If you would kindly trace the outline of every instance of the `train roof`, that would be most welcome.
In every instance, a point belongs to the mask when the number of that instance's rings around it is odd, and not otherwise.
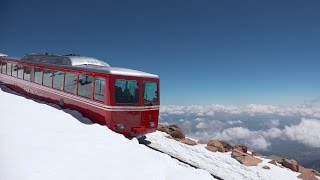
[[[48,54],[44,53],[46,54],[28,54],[22,57],[21,59],[15,58],[15,60],[18,60],[26,62],[30,62],[38,64],[50,65],[55,66],[72,67],[78,69],[83,69],[93,71],[103,72],[109,74],[121,75],[130,76],[142,77],[153,78],[159,78],[159,76],[157,75],[144,72],[125,68],[113,67],[112,67],[107,63],[101,60],[99,60],[95,58],[77,55],[73,54],[63,55],[52,55]]]
[[[8,56],[5,54],[0,53],[0,57],[3,56]]]

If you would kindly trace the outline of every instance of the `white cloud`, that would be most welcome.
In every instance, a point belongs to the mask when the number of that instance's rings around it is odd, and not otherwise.
[[[217,135],[217,138],[219,139],[228,140],[226,141],[235,140],[241,140],[248,139],[252,134],[252,133],[249,129],[241,127],[233,127],[235,128],[230,128],[226,129]]]
[[[207,116],[214,116],[214,111],[209,111],[204,114]]]
[[[266,138],[259,136],[261,137],[253,138],[251,139],[251,143],[252,147],[253,147],[257,150],[267,150],[267,149],[271,144],[270,142],[265,139]]]
[[[205,121],[205,119],[203,118],[196,118],[195,121]]]
[[[280,123],[278,119],[274,119],[270,121],[270,122],[273,128],[274,127],[278,127]]]
[[[249,129],[241,127],[233,127],[235,128],[230,128],[226,129],[220,133],[216,135],[216,137],[214,138],[225,140],[229,142],[238,143],[243,143],[247,145],[255,150],[267,150],[267,149],[271,144],[262,134],[260,131],[250,131]]]
[[[257,150],[264,150],[270,146],[275,139],[289,140],[304,144],[308,146],[320,148],[320,124],[320,120],[316,120],[320,117],[320,108],[314,106],[306,105],[285,107],[285,106],[262,105],[256,104],[251,104],[246,106],[203,105],[181,106],[169,105],[171,106],[161,106],[160,122],[164,121],[172,123],[180,123],[188,136],[200,139],[220,139],[233,142],[234,143],[244,143]],[[306,117],[303,119],[299,122],[300,117]],[[231,127],[235,125],[239,127]],[[212,116],[216,117],[213,120]],[[251,130],[253,129],[260,129],[258,130]]]
[[[264,105],[256,104],[252,104],[245,106],[232,106],[218,105],[214,104],[212,105],[203,105],[181,106],[171,105],[165,106],[161,106],[161,114],[184,115],[207,116],[214,116],[216,112],[222,112],[228,114],[234,115],[239,114],[246,114],[250,116],[254,116],[258,114],[276,115],[283,116],[292,116],[297,115],[315,117],[320,117],[320,108],[313,106],[307,106],[303,105],[299,106],[290,106],[286,107],[284,106]]]
[[[277,128],[272,128],[270,129],[269,129],[265,131],[260,131],[263,137],[270,139],[274,139],[282,137],[282,130],[281,130]]]
[[[243,122],[239,120],[235,120],[233,121],[227,121],[228,124],[231,125],[241,124]]]
[[[309,146],[314,147],[320,148],[320,120],[312,119],[302,119],[302,120],[298,125],[290,126],[286,126],[284,130],[283,131],[284,135],[291,140],[297,141],[304,144]]]
[[[195,128],[201,129],[208,128],[208,126],[206,122],[201,122],[195,126],[197,127]]]

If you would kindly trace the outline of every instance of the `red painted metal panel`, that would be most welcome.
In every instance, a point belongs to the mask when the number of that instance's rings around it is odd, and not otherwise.
[[[33,98],[37,98],[46,102],[62,105],[64,108],[68,108],[76,110],[80,112],[85,116],[89,118],[93,121],[102,125],[105,125],[114,131],[122,134],[128,137],[143,135],[155,131],[158,125],[160,98],[160,94],[158,91],[158,97],[159,101],[155,104],[149,105],[145,105],[143,101],[143,82],[154,82],[158,83],[158,88],[160,88],[159,83],[159,79],[155,78],[147,78],[128,76],[115,75],[98,72],[87,71],[68,68],[56,67],[45,65],[41,65],[18,61],[5,59],[5,60],[0,57],[0,62],[8,62],[26,66],[36,67],[44,69],[48,69],[54,71],[61,71],[68,73],[87,75],[96,78],[100,77],[106,79],[106,97],[105,102],[94,100],[93,97],[89,98],[78,96],[75,92],[74,94],[51,88],[45,86],[30,82],[0,73],[0,81],[7,85],[9,88]],[[139,85],[139,104],[117,104],[115,101],[115,79],[137,80]],[[124,125],[124,129],[122,130],[117,129],[117,125]],[[155,127],[151,127],[151,123],[155,123]]]

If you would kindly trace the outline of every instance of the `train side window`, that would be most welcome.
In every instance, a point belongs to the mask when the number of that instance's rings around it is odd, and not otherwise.
[[[92,90],[92,86],[93,78],[89,76],[83,75],[79,75],[78,91],[78,95],[86,97],[91,98]]]
[[[7,63],[6,62],[2,62],[1,65],[1,72],[2,74],[6,74],[6,65]]]
[[[55,89],[62,90],[63,86],[64,74],[64,72],[58,71],[54,71],[53,76],[53,88]]]
[[[27,81],[30,81],[31,67],[29,67],[25,66],[24,69],[24,78],[23,79]]]
[[[18,65],[18,78],[22,79],[23,77],[23,66],[22,65]]]
[[[73,93],[75,92],[77,79],[77,75],[75,74],[66,73],[65,78],[64,91],[66,92]]]
[[[95,81],[94,95],[94,99],[100,101],[104,102],[105,100],[105,89],[106,85],[105,80],[104,78],[96,78]]]
[[[13,77],[17,77],[17,73],[18,67],[17,69],[18,65],[14,64],[12,64],[12,75]]]
[[[6,74],[10,76],[11,76],[11,63],[7,63],[7,70]]]
[[[35,77],[34,82],[38,84],[42,84],[42,79],[43,75],[42,70],[41,68],[34,68]]]
[[[44,70],[43,71],[43,85],[48,87],[52,87],[52,71],[47,69],[46,69]]]
[[[116,103],[126,103],[137,104],[139,101],[139,97],[138,99],[139,94],[138,89],[138,82],[134,80],[116,80],[115,83],[115,93]]]

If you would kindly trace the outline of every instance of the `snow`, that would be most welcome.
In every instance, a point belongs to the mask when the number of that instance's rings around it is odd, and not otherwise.
[[[76,111],[61,109],[57,106],[43,103],[3,91],[9,91],[1,85],[0,94],[0,179],[18,180],[45,179],[142,179],[168,180],[175,179],[191,180],[195,179],[199,180],[214,179],[210,173],[223,179],[283,179],[297,179],[298,173],[268,163],[268,159],[262,158],[263,162],[254,167],[249,167],[242,165],[231,157],[230,153],[208,152],[203,145],[190,146],[166,137],[169,136],[162,132],[157,132],[147,135],[147,140],[152,143],[149,145],[201,168],[197,169],[184,164],[166,155],[148,148],[138,143],[137,139],[129,140],[122,136],[113,132],[107,128],[93,123]],[[261,167],[267,165],[272,169],[266,170]]]
[[[288,179],[289,180],[298,179],[297,177],[299,173],[291,171],[287,169],[278,167],[267,162],[271,161],[267,159],[263,159],[263,162],[256,167],[248,167],[241,164],[231,157],[231,153],[218,153],[220,152],[213,153],[205,149],[204,145],[189,146],[182,143],[178,143],[175,140],[167,138],[165,133],[161,132],[155,132],[157,133],[148,134],[147,139],[153,143],[149,145],[164,152],[168,152],[169,154],[179,158],[180,159],[204,169],[213,174],[223,179],[242,179],[246,180],[251,179],[266,179],[270,180],[272,179],[276,180],[280,179],[284,180]],[[270,170],[266,170],[262,168],[264,165],[268,165],[271,169]]]
[[[163,180],[166,179],[214,179],[208,172],[183,165],[179,162],[166,155],[159,153],[139,144],[137,140],[129,140],[122,136],[113,132],[107,128],[96,124],[92,124],[85,118],[81,117],[79,112],[68,110],[63,110],[22,97],[3,92],[3,86],[0,90],[0,164],[0,179],[12,180],[55,179],[155,179]]]

